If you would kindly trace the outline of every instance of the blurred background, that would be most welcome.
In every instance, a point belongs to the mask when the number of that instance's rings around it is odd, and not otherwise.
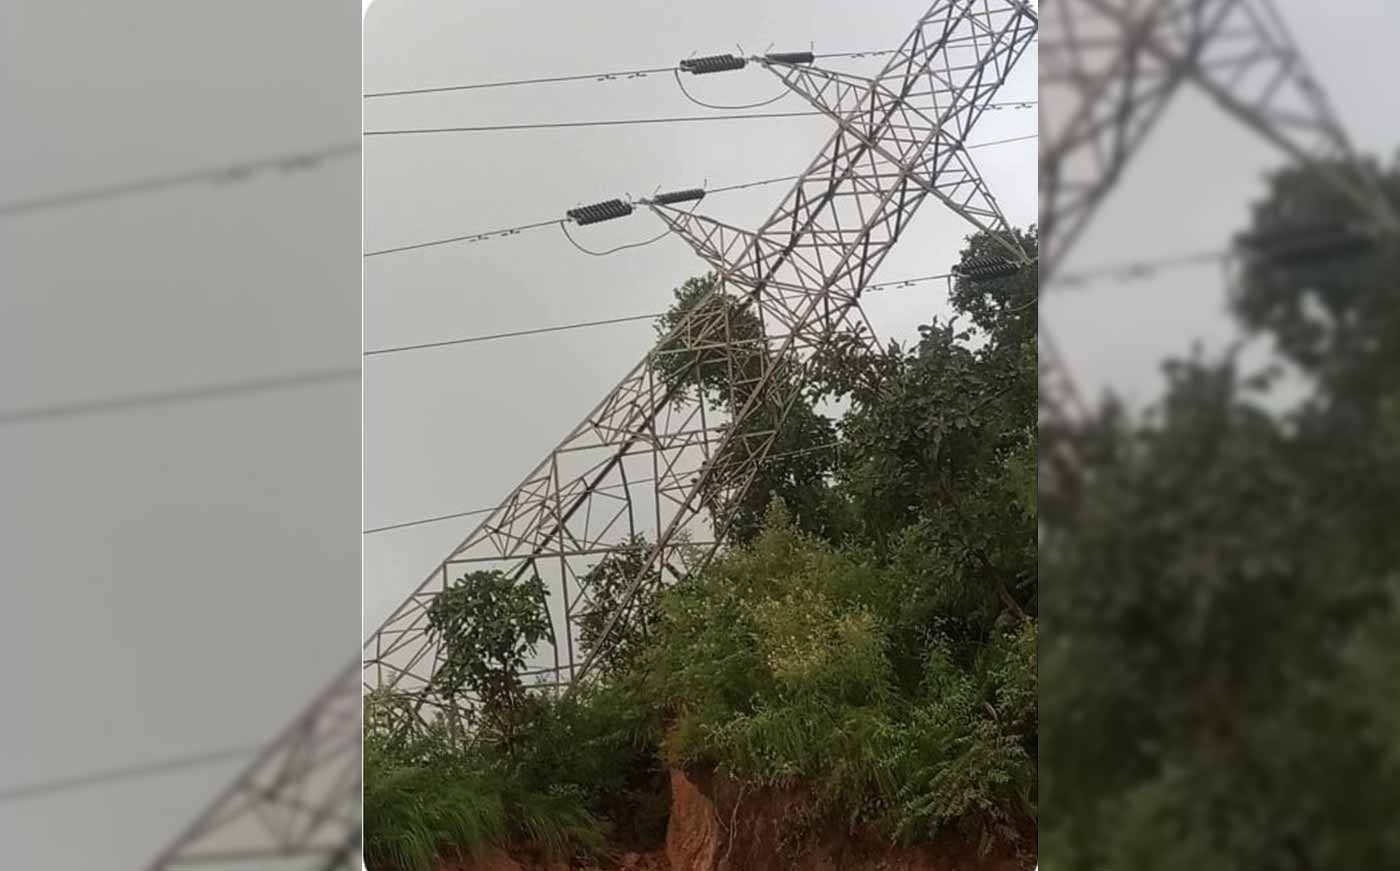
[[[1041,867],[1048,869],[1320,869],[1392,866],[1400,854],[1400,706],[1393,675],[1400,656],[1394,507],[1400,503],[1400,401],[1393,377],[1400,360],[1399,134],[1392,45],[1400,10],[1380,0],[1341,3],[1048,1],[1042,5],[1041,89],[1042,375],[1040,572],[1042,586]]]
[[[341,2],[194,4],[148,0],[99,5],[19,0],[0,9],[0,364],[0,613],[6,622],[0,648],[9,676],[0,732],[0,836],[8,866],[34,869],[144,868],[359,649],[360,10]]]

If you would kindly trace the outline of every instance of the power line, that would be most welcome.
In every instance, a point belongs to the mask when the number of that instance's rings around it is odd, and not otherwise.
[[[393,530],[421,525],[452,519],[489,513],[497,509],[493,507],[473,510],[443,515],[367,529],[362,532],[363,535],[373,534]]]
[[[549,83],[557,83],[588,80],[603,81],[624,78],[641,78],[652,74],[669,72],[677,68],[675,66],[655,68],[534,78],[516,80],[430,87],[367,93],[363,95],[365,99],[418,94],[487,89]]]
[[[706,195],[717,193],[751,188],[788,181],[793,181],[801,177],[800,175],[791,175],[787,176],[777,177],[757,181],[713,188],[706,189]]]
[[[207,765],[231,759],[248,757],[263,748],[259,746],[237,746],[191,756],[181,757],[67,778],[59,779],[0,790],[0,803],[23,800],[74,788],[98,785],[121,780],[147,776]]]
[[[382,348],[364,352],[365,357],[488,341],[506,338],[518,337],[556,332],[652,319],[660,317],[662,313],[645,314],[566,324],[554,326],[496,333],[420,344]]]
[[[556,219],[512,227],[418,243],[367,252],[363,256],[367,258],[387,254],[464,241],[476,242],[491,238],[515,235],[523,231],[564,223],[563,219]]]
[[[459,242],[476,242],[496,238],[516,235],[524,231],[557,225],[564,229],[565,235],[574,246],[585,253],[600,256],[620,250],[657,241],[667,234],[662,234],[646,242],[623,246],[604,252],[594,252],[582,247],[568,233],[565,219],[554,219],[441,239],[371,251],[364,254],[365,258]],[[706,195],[752,188],[795,180],[801,176],[791,175],[705,189]],[[967,150],[1012,143],[1037,138],[1038,134],[1029,135],[968,145]]]
[[[682,123],[729,120],[786,118],[824,115],[819,111],[798,111],[800,112],[727,114],[698,116],[676,116],[653,118],[615,119],[565,122],[556,122],[429,128],[414,128],[366,131],[364,136],[375,136],[469,132],[485,132],[577,128]]]
[[[1231,256],[1231,252],[1224,250],[1212,250],[1116,264],[1098,266],[1055,276],[1050,284],[1068,287],[1081,287],[1103,278],[1115,278],[1121,280],[1139,280],[1151,277],[1162,271],[1218,264],[1224,262]]]
[[[1025,135],[978,143],[965,146],[965,150],[971,150],[999,145],[1038,139],[1039,133]]]
[[[516,235],[523,231],[551,226],[557,224],[563,226],[566,222],[564,218],[487,231],[367,252],[363,257],[369,257],[464,241],[475,242],[495,238]],[[799,176],[784,176],[705,190],[707,195],[794,180]],[[565,236],[582,252],[599,256],[610,252],[594,252],[580,246],[568,233],[565,227]],[[650,241],[660,240],[663,234]]]
[[[489,89],[582,81],[603,82],[607,81],[644,78],[652,75],[679,71],[679,67],[674,65],[660,67],[521,79],[404,89],[373,92],[363,94],[364,99],[432,93]],[[894,53],[893,49],[857,52],[842,52],[815,54],[814,59],[837,58],[860,58],[884,56]]]
[[[560,222],[560,227],[565,237],[574,248],[587,255],[598,257],[607,256],[625,250],[643,247],[654,243],[670,235],[672,231],[669,228],[658,234],[643,241],[620,245],[613,248],[601,251],[596,251],[586,248],[573,238],[568,229],[567,222]]]
[[[0,425],[4,425],[153,406],[168,405],[238,395],[245,395],[358,378],[360,374],[360,367],[300,372],[288,375],[252,379],[194,387],[77,402],[55,404],[0,412]]]
[[[703,101],[693,96],[685,86],[678,69],[673,72],[675,83],[683,95],[690,101],[704,108],[719,110],[745,110],[758,108],[775,103],[792,93],[792,90],[785,89],[774,97],[758,102],[747,104],[714,104]]]
[[[697,116],[671,116],[652,118],[608,119],[561,122],[549,122],[426,128],[408,128],[364,131],[364,136],[380,136],[448,133],[515,131],[645,125],[752,119],[766,119],[827,116],[826,112],[811,110],[807,111],[725,114],[716,114]],[[1036,101],[1016,101],[996,108],[1027,108],[1036,105]]]
[[[236,183],[248,180],[252,175],[269,170],[295,171],[309,169],[323,161],[358,153],[361,147],[359,141],[333,145],[308,151],[295,152],[231,164],[101,186],[92,187],[0,203],[0,216],[12,216],[82,203],[127,196],[198,183]]]
[[[664,312],[657,312],[590,321],[576,322],[553,326],[496,333],[432,342],[382,348],[364,352],[363,356],[367,357],[503,339],[550,333],[659,318]],[[865,293],[908,287],[935,280],[947,280],[954,277],[954,273],[940,273],[872,284],[863,289]]]

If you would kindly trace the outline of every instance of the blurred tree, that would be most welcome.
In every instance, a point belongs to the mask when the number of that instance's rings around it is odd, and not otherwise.
[[[1151,413],[1134,421],[1110,401],[1080,429],[1042,437],[1043,456],[1063,437],[1081,463],[1071,484],[1042,494],[1040,572],[1044,578],[1041,864],[1048,869],[1200,869],[1236,871],[1389,867],[1400,854],[1400,740],[1393,666],[1400,654],[1396,612],[1400,549],[1394,518],[1400,490],[1400,248],[1391,240],[1333,255],[1254,257],[1242,269],[1232,305],[1244,327],[1270,335],[1307,384],[1308,398],[1286,414],[1267,410],[1281,372],[1244,375],[1234,359],[1171,361],[1164,395]],[[1306,171],[1289,171],[1272,178],[1269,197],[1256,211],[1253,233],[1268,235],[1299,226],[1338,226],[1350,217]],[[1393,169],[1384,180],[1400,205],[1400,175]]]

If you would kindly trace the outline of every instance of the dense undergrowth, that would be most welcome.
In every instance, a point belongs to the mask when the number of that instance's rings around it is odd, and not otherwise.
[[[933,321],[914,348],[833,354],[800,408],[792,449],[833,435],[812,411],[825,397],[847,396],[851,409],[838,423],[841,458],[770,466],[734,511],[744,519],[736,544],[684,584],[664,591],[649,584],[626,632],[609,646],[600,681],[569,696],[530,690],[523,673],[543,629],[535,616],[542,589],[485,572],[467,576],[438,598],[429,621],[447,658],[436,704],[471,695],[471,715],[422,724],[392,695],[373,695],[366,702],[365,792],[366,856],[370,869],[416,871],[495,847],[559,857],[658,844],[665,837],[670,767],[711,770],[751,788],[796,787],[806,798],[806,823],[842,826],[895,844],[928,843],[952,831],[985,844],[1022,840],[1036,816],[1035,275],[1025,274],[973,287],[959,284],[952,303],[971,328]],[[624,550],[594,569],[599,601],[612,602],[620,584],[636,575]],[[732,304],[699,278],[677,291],[677,307]],[[706,367],[736,365],[721,358],[679,373],[700,391],[716,390]],[[975,237],[964,257],[989,253],[990,240]],[[707,494],[709,507],[723,509],[721,494]]]

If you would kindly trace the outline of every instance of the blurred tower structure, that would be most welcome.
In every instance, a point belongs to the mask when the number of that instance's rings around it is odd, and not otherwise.
[[[1041,281],[1049,287],[1072,248],[1180,89],[1197,88],[1226,113],[1300,165],[1313,169],[1377,229],[1395,233],[1400,224],[1368,168],[1358,160],[1349,139],[1271,0],[1044,0],[1040,82],[1040,179]],[[1043,417],[1062,417],[1071,406],[1068,372],[1051,358],[1041,379]]]

